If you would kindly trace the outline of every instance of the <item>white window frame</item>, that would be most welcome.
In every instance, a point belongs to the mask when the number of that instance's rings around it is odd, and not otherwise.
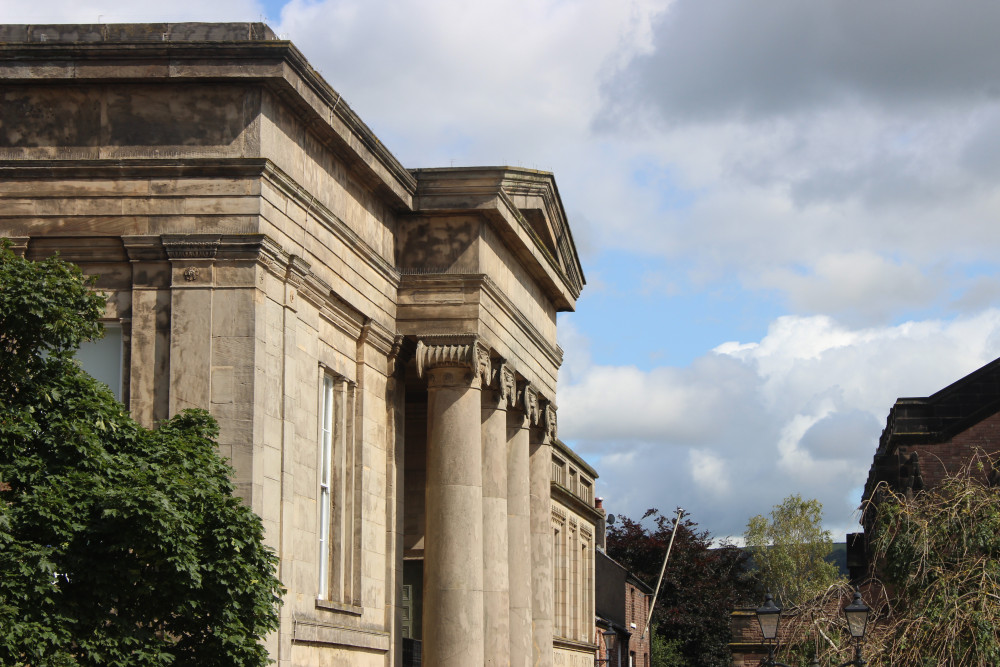
[[[332,546],[330,542],[333,505],[332,492],[333,473],[334,395],[335,387],[333,377],[323,372],[320,402],[320,436],[319,483],[319,541],[318,586],[317,599],[324,600],[329,599],[330,583],[329,577]]]

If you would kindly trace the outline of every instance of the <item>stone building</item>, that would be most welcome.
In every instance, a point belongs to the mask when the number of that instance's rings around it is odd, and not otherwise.
[[[594,484],[598,473],[560,440],[553,442],[551,486],[552,504],[554,599],[554,639],[555,665],[569,667],[593,667],[594,649],[593,629],[595,610],[595,558],[599,557],[598,550],[598,529],[604,517],[595,507]]]
[[[231,461],[242,498],[261,516],[288,592],[269,649],[279,665],[402,665],[404,637],[427,666],[591,664],[594,641],[575,630],[593,615],[590,503],[595,473],[556,440],[556,376],[563,357],[556,341],[556,313],[573,309],[585,281],[556,184],[550,173],[507,167],[405,169],[293,46],[261,24],[6,25],[0,29],[0,232],[31,259],[59,253],[94,275],[109,298],[105,318],[110,335],[84,354],[141,423],[148,426],[185,408],[207,408],[220,421],[220,451]]]

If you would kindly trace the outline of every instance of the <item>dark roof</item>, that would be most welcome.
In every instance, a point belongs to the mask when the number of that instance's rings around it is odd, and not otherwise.
[[[909,445],[942,443],[1000,411],[1000,357],[928,397],[899,397],[889,412],[869,474],[863,498],[870,498],[878,482],[912,474],[906,467],[910,464],[906,453],[900,453],[900,448]]]

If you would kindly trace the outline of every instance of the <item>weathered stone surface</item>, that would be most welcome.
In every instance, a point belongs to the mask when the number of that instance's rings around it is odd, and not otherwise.
[[[553,654],[551,446],[537,444],[529,464],[529,441],[548,443],[542,409],[554,399],[561,355],[556,338],[556,312],[572,309],[584,281],[552,174],[503,167],[406,170],[294,48],[260,24],[0,25],[0,235],[16,238],[16,249],[35,259],[57,253],[82,265],[109,297],[105,318],[122,329],[125,399],[136,418],[149,426],[185,408],[207,408],[220,421],[220,451],[232,464],[238,493],[261,517],[288,590],[278,631],[266,643],[280,665],[403,665],[404,637],[424,640],[425,665],[552,664]],[[329,402],[323,390],[327,380],[336,387]]]

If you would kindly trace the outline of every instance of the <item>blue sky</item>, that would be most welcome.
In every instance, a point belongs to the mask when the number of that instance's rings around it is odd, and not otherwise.
[[[791,492],[821,499],[835,534],[857,529],[853,514],[886,414],[897,396],[928,395],[1000,355],[1000,223],[1000,39],[1000,5],[926,0],[717,0],[509,0],[503,3],[454,0],[175,1],[165,6],[113,0],[0,2],[0,16],[10,22],[257,20],[264,15],[276,32],[290,39],[407,167],[516,164],[554,171],[589,282],[575,312],[560,316],[560,342],[566,353],[559,389],[560,435],[600,468],[599,492],[612,512],[636,516],[652,506],[668,513],[679,505],[714,535],[740,535],[750,515],[766,512]]]

